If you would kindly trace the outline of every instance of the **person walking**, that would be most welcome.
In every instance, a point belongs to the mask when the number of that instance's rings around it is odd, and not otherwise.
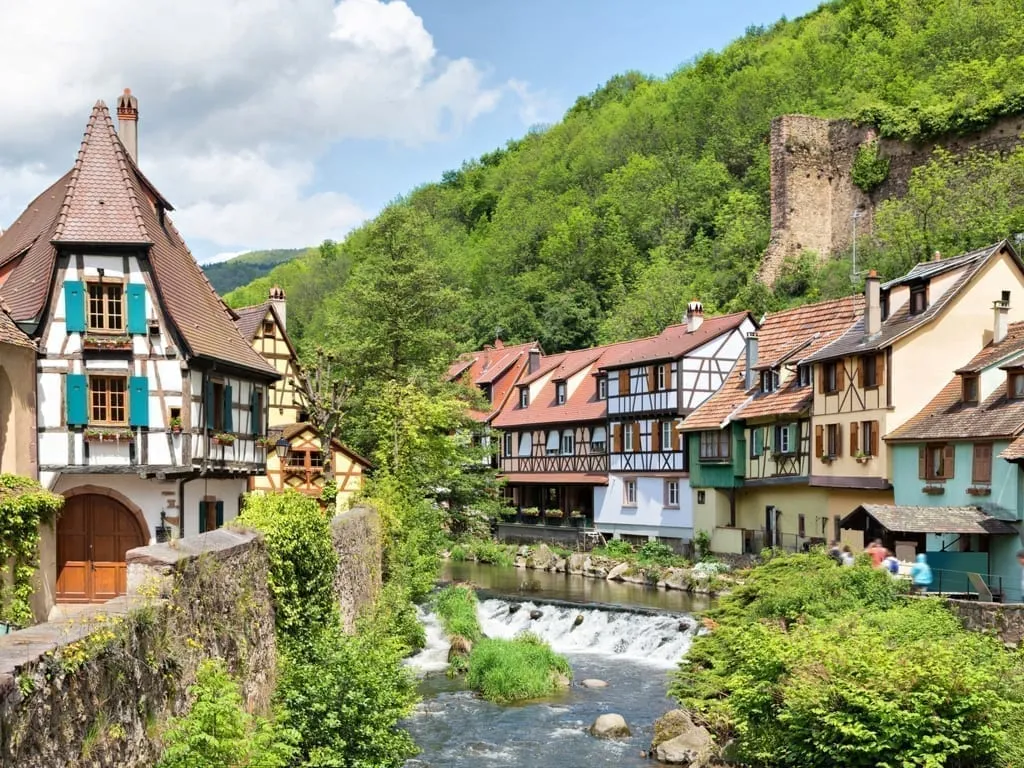
[[[882,564],[882,568],[888,571],[895,579],[899,574],[900,565],[899,561],[892,552],[887,550],[887,555]]]
[[[842,551],[840,547],[840,542],[837,540],[833,540],[828,551],[828,556],[836,562],[837,564],[842,565]]]
[[[865,551],[868,553],[871,558],[873,567],[877,568],[881,566],[887,555],[887,551],[880,539],[875,539],[868,547]]]
[[[921,594],[925,594],[932,583],[933,577],[931,569],[927,562],[926,554],[922,553],[917,555],[916,562],[912,565],[910,574],[914,592]]]
[[[843,545],[841,553],[841,561],[843,566],[855,566],[855,558],[849,545]]]

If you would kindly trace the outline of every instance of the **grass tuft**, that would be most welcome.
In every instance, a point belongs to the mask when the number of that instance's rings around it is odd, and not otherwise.
[[[571,680],[572,672],[566,659],[552,650],[549,645],[535,635],[525,633],[511,640],[499,639],[484,639],[475,645],[470,656],[467,683],[485,698],[496,703],[508,703],[550,696],[564,687],[563,677]]]

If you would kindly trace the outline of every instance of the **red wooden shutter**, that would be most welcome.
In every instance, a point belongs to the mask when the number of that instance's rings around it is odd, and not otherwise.
[[[927,455],[926,446],[923,445],[919,447],[919,459],[918,463],[919,475],[919,479],[927,479]]]
[[[870,421],[871,429],[870,450],[872,456],[879,456],[880,425],[878,421]]]
[[[860,450],[859,441],[860,436],[859,431],[859,425],[856,421],[850,424],[850,455],[853,456]]]
[[[816,367],[818,368],[817,374],[818,392],[821,393],[826,393],[826,388],[825,384],[826,374],[828,363]]]
[[[679,423],[677,420],[673,420],[671,429],[672,435],[672,450],[677,452],[682,450],[681,442],[682,436],[679,427]]]
[[[654,421],[652,424],[653,429],[651,438],[652,442],[652,452],[659,452],[661,449],[661,426],[662,422],[658,421]]]
[[[641,451],[641,424],[639,421],[634,423],[633,428],[633,444],[632,449],[635,453]]]
[[[953,478],[955,475],[955,445],[949,444],[943,447],[943,479]]]
[[[656,375],[657,377],[656,366],[647,366],[647,376],[648,392],[652,392],[656,391],[657,382]]]
[[[882,352],[877,355],[876,370],[876,381],[879,386],[885,386],[885,377],[886,369],[885,362],[886,356],[884,352]]]
[[[974,449],[972,475],[972,482],[979,483],[990,483],[992,472],[992,446],[989,444],[975,444]]]
[[[823,425],[815,425],[815,454],[818,458],[824,455],[824,429]]]
[[[671,363],[667,363],[663,365],[664,371],[664,385],[666,390],[672,389],[671,374]]]
[[[836,440],[836,457],[842,456],[842,429],[841,424],[835,424]]]
[[[844,390],[846,385],[845,378],[845,365],[843,360],[839,360],[835,362],[836,372],[836,389],[839,393]]]
[[[868,356],[863,356],[855,359],[855,363],[857,367],[857,376],[856,381],[859,388],[864,388],[864,366]]]
[[[619,453],[623,453],[623,426],[620,422],[613,425],[613,438],[614,450]]]

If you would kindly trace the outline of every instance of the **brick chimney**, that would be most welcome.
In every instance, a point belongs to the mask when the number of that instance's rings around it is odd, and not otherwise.
[[[528,363],[528,373],[532,374],[538,370],[540,366],[540,358],[541,354],[540,349],[534,348],[529,350]]]
[[[882,319],[881,314],[880,280],[875,270],[870,270],[865,281],[865,329],[868,336],[874,335],[880,332]]]
[[[993,302],[994,315],[993,344],[999,344],[1006,338],[1008,331],[1008,314],[1010,307],[1010,291],[1004,290],[1001,295],[1001,299]]]
[[[703,304],[694,298],[688,305],[686,316],[687,331],[691,333],[695,332],[700,328],[704,320]]]
[[[757,365],[759,350],[759,341],[757,331],[746,334],[745,342],[746,366],[744,375],[745,379],[745,389],[748,390],[754,386],[756,374],[753,367]]]
[[[118,133],[123,146],[133,161],[138,165],[138,103],[137,98],[133,96],[129,88],[125,88],[123,94],[119,96],[117,101]]]
[[[286,297],[284,291],[278,285],[274,285],[269,293],[269,302],[275,311],[281,324],[283,330],[286,329]]]

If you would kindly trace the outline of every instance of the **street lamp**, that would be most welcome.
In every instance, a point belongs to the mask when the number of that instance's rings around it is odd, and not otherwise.
[[[290,447],[289,441],[282,437],[275,444],[275,449],[277,457],[282,460],[285,458]]]

